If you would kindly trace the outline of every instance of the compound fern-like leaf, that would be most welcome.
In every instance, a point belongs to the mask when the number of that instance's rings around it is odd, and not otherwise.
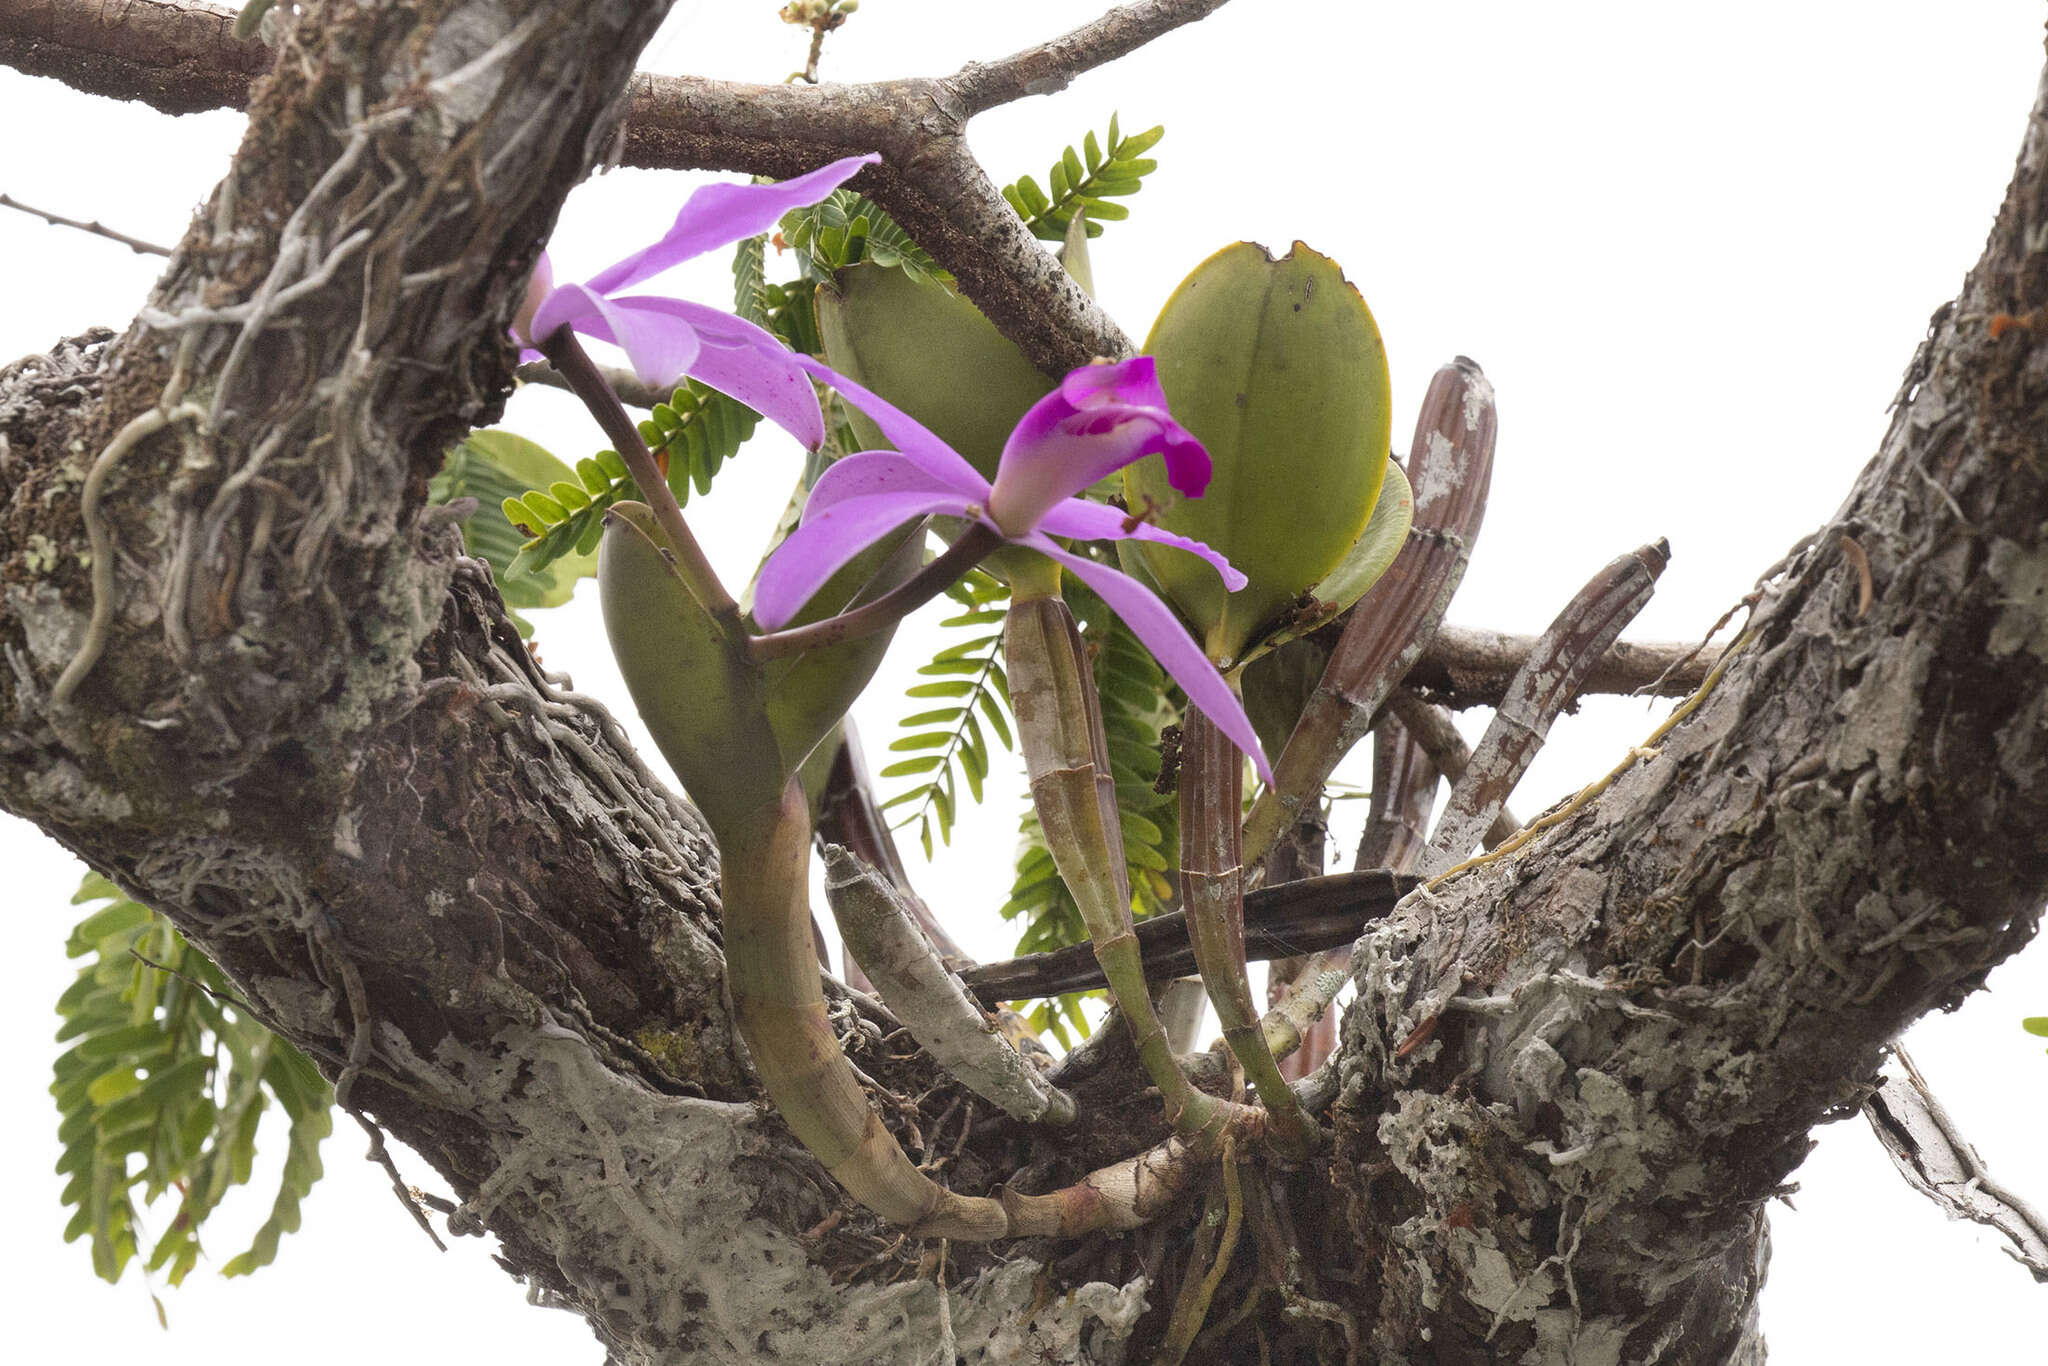
[[[58,1003],[59,1039],[70,1044],[53,1065],[52,1093],[59,1113],[61,1199],[75,1211],[64,1232],[67,1242],[89,1237],[95,1273],[112,1282],[139,1256],[148,1271],[178,1285],[199,1261],[208,1220],[228,1192],[251,1181],[259,1136],[275,1137],[262,1118],[274,1100],[284,1111],[286,1158],[270,1218],[257,1230],[249,1249],[227,1263],[225,1274],[243,1274],[273,1259],[280,1235],[297,1227],[299,1203],[321,1173],[319,1145],[331,1130],[331,1093],[309,1059],[248,1015],[217,968],[164,920],[95,873],[84,880],[73,904],[98,904],[73,930],[66,953],[87,960]],[[175,1202],[153,1243],[145,1231],[142,1212],[165,1198]]]
[[[812,283],[830,279],[837,270],[866,261],[903,271],[915,279],[951,283],[951,276],[881,208],[851,191],[838,190],[816,205],[790,212],[780,222],[782,240],[795,252],[800,275]]]
[[[948,843],[958,807],[957,775],[964,778],[970,798],[979,803],[990,764],[990,735],[1007,751],[1014,749],[1009,713],[1008,681],[1001,660],[1001,628],[1008,587],[981,571],[973,571],[946,591],[965,611],[940,623],[947,628],[971,632],[967,638],[945,646],[919,673],[933,681],[911,686],[906,695],[925,706],[900,722],[901,734],[889,745],[890,752],[907,755],[881,769],[883,779],[915,778],[914,784],[883,803],[883,809],[909,808],[896,827],[916,825],[927,858],[932,857],[934,829],[942,842]]]
[[[605,450],[578,462],[572,477],[504,498],[501,503],[506,523],[525,539],[501,577],[533,576],[573,556],[576,579],[595,572],[595,548],[602,535],[605,513],[617,502],[641,496],[617,453]],[[657,404],[638,429],[658,461],[666,461],[668,482],[679,504],[686,506],[693,492],[707,493],[720,469],[754,433],[760,418],[751,408],[694,380],[685,379],[666,403]]]
[[[1157,162],[1142,155],[1165,135],[1163,125],[1127,137],[1121,136],[1117,116],[1112,114],[1105,139],[1100,141],[1089,131],[1079,153],[1069,145],[1047,174],[1048,191],[1027,175],[1002,190],[1005,199],[1038,239],[1062,242],[1076,213],[1085,213],[1085,231],[1090,238],[1101,235],[1103,222],[1121,220],[1128,216],[1128,207],[1112,201],[1137,193],[1145,176],[1156,170]]]

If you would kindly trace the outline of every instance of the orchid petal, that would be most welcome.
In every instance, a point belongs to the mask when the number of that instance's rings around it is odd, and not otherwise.
[[[824,423],[814,388],[783,342],[764,329],[724,311],[685,300],[656,296],[632,296],[611,301],[621,308],[664,315],[689,325],[701,346],[687,374],[764,415],[813,450],[824,441]]]
[[[1029,530],[1049,509],[1148,454],[1170,452],[1180,443],[1192,444],[1192,457],[1181,458],[1184,472],[1191,458],[1202,466],[1201,486],[1206,486],[1208,454],[1162,410],[1117,404],[1074,409],[1057,390],[1035,404],[1006,442],[991,497],[991,514],[999,524],[1017,531]],[[1062,408],[1066,415],[1048,429],[1039,419],[1040,409]]]
[[[874,421],[898,452],[947,486],[963,493],[970,501],[987,505],[991,486],[970,464],[919,422],[870,391],[811,357],[794,355],[794,362],[808,373],[832,386]]]
[[[858,497],[887,493],[923,492],[958,497],[959,492],[934,479],[929,473],[895,452],[874,451],[853,454],[836,461],[821,474],[807,496],[801,520],[806,524],[839,502]]]
[[[670,229],[659,240],[609,267],[587,281],[591,288],[607,294],[634,285],[686,260],[734,242],[770,231],[786,212],[815,204],[865,166],[881,160],[877,154],[840,159],[805,175],[768,185],[721,182],[700,187],[685,202]]]
[[[806,520],[782,543],[761,568],[754,589],[754,617],[762,630],[775,631],[786,625],[821,587],[845,564],[890,531],[915,518],[932,513],[965,513],[969,500],[950,491],[904,491],[847,497]]]
[[[1236,592],[1246,584],[1246,576],[1234,568],[1222,554],[1200,541],[1173,533],[1133,518],[1113,507],[1078,499],[1071,499],[1056,506],[1038,521],[1037,529],[1048,534],[1083,540],[1107,540],[1138,539],[1179,548],[1200,556],[1217,570],[1227,591]]]
[[[701,350],[695,327],[682,318],[609,299],[587,285],[573,284],[557,288],[539,306],[532,321],[536,337],[543,339],[566,323],[582,333],[620,346],[640,382],[654,386],[673,385],[693,366]]]
[[[1078,367],[1067,374],[1061,381],[1061,391],[1074,406],[1084,408],[1110,402],[1164,409],[1169,405],[1157,377],[1156,359],[1148,355],[1138,355],[1119,362]]]
[[[529,277],[511,328],[512,337],[523,344],[530,344],[532,338],[531,327],[538,306],[555,290],[551,261],[547,252],[543,251],[539,256]]]
[[[1042,533],[1034,533],[1020,541],[1061,563],[1095,592],[1119,616],[1186,693],[1191,704],[1201,709],[1228,739],[1251,758],[1263,782],[1273,783],[1272,771],[1239,699],[1169,608],[1143,584],[1117,570],[1063,550]]]

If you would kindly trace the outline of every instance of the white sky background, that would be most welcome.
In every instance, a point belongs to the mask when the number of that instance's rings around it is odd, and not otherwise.
[[[1392,359],[1399,449],[1433,368],[1459,352],[1479,359],[1497,387],[1503,418],[1490,515],[1453,616],[1468,624],[1536,632],[1601,563],[1662,534],[1675,558],[1633,636],[1695,638],[1789,545],[1833,511],[1886,426],[1886,407],[1932,309],[1954,295],[1998,208],[2042,63],[2041,6],[2028,0],[1672,6],[1482,3],[1347,5],[1243,0],[1058,94],[984,115],[971,141],[998,182],[1045,171],[1060,149],[1120,110],[1126,131],[1165,123],[1159,171],[1093,249],[1102,300],[1135,337],[1188,269],[1231,240],[1304,241],[1340,261],[1376,311]],[[0,1277],[9,1305],[4,1341],[26,1359],[204,1361],[283,1349],[299,1364],[474,1357],[516,1366],[601,1360],[579,1319],[531,1310],[474,1239],[438,1256],[398,1208],[347,1122],[325,1148],[329,1172],[275,1266],[233,1283],[203,1267],[166,1299],[172,1331],[160,1332],[135,1269],[118,1288],[96,1282],[83,1244],[61,1245],[54,1118],[45,1091],[77,864],[25,824],[1,823],[18,959],[0,1009],[13,1048],[0,1057],[9,1181],[0,1184]],[[2048,1298],[1970,1226],[1948,1224],[1893,1176],[1861,1120],[1831,1126],[1799,1174],[1798,1210],[1776,1205],[1764,1324],[1778,1361],[2036,1361]],[[0,193],[170,243],[218,176],[242,126],[234,114],[171,119],[0,71]],[[1909,1039],[1924,1071],[1997,1172],[2048,1204],[2048,1058],[2017,1020],[2048,1009],[2048,949],[2010,963],[1959,1013],[1923,1023]],[[1049,37],[1097,12],[1095,1],[869,0],[826,50],[826,75],[847,80],[945,72]],[[158,267],[105,242],[0,213],[0,253],[15,266],[0,317],[0,359],[98,324],[125,325]],[[772,81],[801,63],[803,35],[776,22],[774,0],[684,0],[646,62],[653,69]],[[991,915],[1003,896],[1022,782],[1000,775],[920,887],[983,958],[1007,957],[1012,937]],[[664,228],[692,179],[617,171],[572,195],[552,250],[559,278],[587,275]],[[793,447],[763,438],[742,455],[693,522],[731,582],[743,582],[797,469]],[[1515,804],[1526,815],[1610,767],[1662,712],[1602,699],[1560,722]],[[547,660],[630,716],[588,599],[539,620]],[[572,459],[602,440],[563,396],[537,391],[512,403],[506,422]],[[913,628],[857,712],[874,756],[886,746],[926,635]],[[664,281],[713,304],[729,300],[722,258]],[[208,1238],[218,1265],[259,1215],[245,1200]],[[436,1184],[425,1164],[402,1154],[409,1178]]]

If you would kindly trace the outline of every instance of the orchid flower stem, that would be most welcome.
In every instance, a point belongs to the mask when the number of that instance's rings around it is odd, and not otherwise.
[[[1147,988],[1131,910],[1124,851],[1098,698],[1084,646],[1067,605],[1058,598],[1040,597],[1014,602],[1006,619],[1004,641],[1012,697],[1034,801],[1047,846],[1082,915],[1112,996],[1129,1026],[1140,1061],[1161,1094],[1167,1118],[1181,1138],[1203,1148],[1239,1122],[1244,1108],[1197,1090],[1174,1057]]]
[[[841,643],[891,626],[940,593],[1005,542],[1001,534],[987,524],[976,521],[949,547],[899,586],[870,602],[823,620],[787,630],[751,637],[748,643],[749,657],[759,662]]]
[[[582,347],[571,327],[564,325],[535,343],[589,410],[621,458],[671,544],[677,570],[701,606],[715,619],[737,621],[738,607],[722,585],[685,522],[679,504],[621,400]]]
[[[1283,1077],[1260,1026],[1246,974],[1240,823],[1243,757],[1203,711],[1191,705],[1185,714],[1180,781],[1181,882],[1190,940],[1207,991],[1228,1044],[1270,1115],[1273,1142],[1290,1157],[1304,1157],[1314,1146],[1317,1132]]]

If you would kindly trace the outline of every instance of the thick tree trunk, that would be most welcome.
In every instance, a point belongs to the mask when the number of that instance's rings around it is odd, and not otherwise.
[[[433,0],[315,7],[254,96],[245,146],[135,327],[0,372],[1,799],[170,916],[226,968],[267,1020],[319,1059],[347,1100],[425,1154],[464,1202],[453,1224],[498,1235],[510,1270],[587,1316],[617,1361],[898,1361],[929,1353],[943,1329],[932,1266],[844,1202],[775,1118],[758,1104],[723,998],[715,856],[694,813],[652,782],[601,710],[547,682],[423,489],[448,443],[494,413],[510,376],[509,306],[564,194],[610,140],[609,114],[664,6],[619,0]],[[1883,1044],[1918,1015],[1961,996],[2031,934],[2048,874],[2048,108],[2035,108],[2009,200],[1961,300],[1937,316],[1882,449],[1835,520],[1775,580],[1727,674],[1654,755],[1521,852],[1411,896],[1357,947],[1361,1000],[1345,1019],[1334,1151],[1296,1172],[1246,1171],[1247,1257],[1214,1303],[1245,1301],[1245,1263],[1312,1254],[1249,1315],[1299,1360],[1330,1351],[1400,1362],[1755,1361],[1766,1199],[1804,1155],[1813,1125],[1856,1108]],[[1183,1221],[1120,1241],[950,1254],[950,1333],[966,1360],[1112,1361],[1157,1338],[1180,1277]],[[1042,1188],[1158,1136],[1129,1059],[1103,1048],[1075,1084],[1094,1138],[1041,1148],[1015,1126],[952,1119],[960,1092],[922,1061],[893,1058],[860,1003],[842,997],[845,1042],[864,1070],[907,1100],[887,1113],[917,1157],[953,1149],[944,1177],[961,1189]]]

